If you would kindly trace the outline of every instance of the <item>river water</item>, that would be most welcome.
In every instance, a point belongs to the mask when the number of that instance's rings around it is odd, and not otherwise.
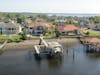
[[[79,42],[75,42],[77,43],[71,43],[67,44],[67,43],[62,44],[64,48],[64,52],[63,57],[57,58],[53,58],[49,59],[45,58],[45,57],[40,60],[36,60],[34,57],[32,49],[29,49],[28,51],[24,50],[26,51],[10,51],[10,50],[3,52],[0,56],[0,75],[100,75],[100,55],[98,54],[92,54],[94,53],[90,54],[89,53],[87,54],[84,50],[83,44],[82,46]]]

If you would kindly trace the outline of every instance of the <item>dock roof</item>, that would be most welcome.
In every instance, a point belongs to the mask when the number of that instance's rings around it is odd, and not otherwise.
[[[92,43],[100,43],[100,39],[98,38],[85,38],[85,42]]]

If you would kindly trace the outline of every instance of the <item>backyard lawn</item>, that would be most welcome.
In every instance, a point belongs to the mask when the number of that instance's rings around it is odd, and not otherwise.
[[[88,30],[83,30],[83,33],[85,33],[89,32],[90,33],[86,36],[96,37],[100,37],[100,31]]]
[[[21,40],[21,35],[0,35],[0,43],[2,43],[7,40],[9,42],[20,42]]]

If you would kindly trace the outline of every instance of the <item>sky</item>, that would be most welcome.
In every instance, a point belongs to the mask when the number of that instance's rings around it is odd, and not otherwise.
[[[95,13],[100,14],[100,0],[0,0],[0,12],[26,12],[41,13]]]

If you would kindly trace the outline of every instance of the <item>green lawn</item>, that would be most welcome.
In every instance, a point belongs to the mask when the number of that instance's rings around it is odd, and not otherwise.
[[[100,37],[100,34],[95,32],[90,32],[89,36]]]
[[[51,38],[55,36],[55,33],[50,33],[52,34],[47,34],[47,35],[43,37],[47,38]]]
[[[100,37],[100,31],[96,31],[90,30],[86,30],[82,31],[85,33],[89,32],[89,35],[84,34],[87,36],[96,37]]]
[[[73,36],[69,35],[65,35],[67,36],[59,36],[62,38],[76,38],[81,36],[78,35],[71,35]]]
[[[21,35],[9,35],[11,36],[5,35],[0,35],[0,43],[2,43],[6,40],[9,42],[18,42],[23,41],[21,39]]]

